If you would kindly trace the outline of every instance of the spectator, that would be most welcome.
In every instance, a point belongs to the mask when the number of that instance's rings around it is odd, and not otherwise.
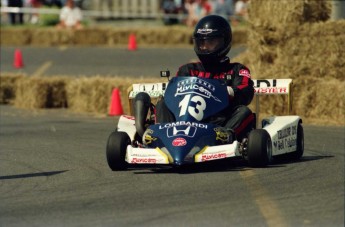
[[[185,22],[188,27],[192,27],[197,23],[198,19],[196,13],[197,2],[194,0],[186,0],[184,7],[186,11],[187,15],[186,21]]]
[[[214,11],[213,9],[214,14],[220,15],[221,16],[225,18],[226,20],[230,20],[231,18],[234,14],[234,7],[233,0],[215,0],[214,3]]]
[[[13,25],[19,24],[23,24],[24,22],[23,17],[23,13],[21,12],[17,13],[9,13],[10,23]],[[22,8],[23,6],[23,0],[8,0],[8,7],[18,7]]]
[[[43,4],[42,0],[30,0],[30,4],[32,8],[40,8]],[[39,14],[37,13],[33,14],[32,15],[30,21],[33,24],[37,24],[39,21]]]
[[[82,13],[79,7],[75,6],[75,4],[73,0],[67,0],[64,7],[61,9],[60,16],[60,23],[56,26],[59,28],[67,28],[78,29],[82,29],[83,27],[81,23],[82,19]]]
[[[163,10],[164,16],[163,20],[165,25],[169,25],[176,24],[179,22],[177,15],[179,14],[182,9],[181,5],[175,0],[164,0],[162,4],[162,8]]]
[[[211,13],[212,9],[211,4],[207,1],[209,0],[190,0],[185,3],[185,5],[188,14],[186,22],[187,26],[192,27],[194,27],[200,19]]]
[[[236,20],[237,22],[246,21],[248,18],[248,0],[238,0],[235,4],[235,14]]]

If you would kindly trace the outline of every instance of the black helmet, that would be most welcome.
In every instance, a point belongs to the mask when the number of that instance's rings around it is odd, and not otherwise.
[[[194,44],[194,49],[201,62],[206,63],[218,62],[222,59],[227,55],[231,48],[232,37],[232,33],[230,25],[228,21],[222,17],[217,15],[209,15],[204,17],[198,22],[196,26],[193,34]]]

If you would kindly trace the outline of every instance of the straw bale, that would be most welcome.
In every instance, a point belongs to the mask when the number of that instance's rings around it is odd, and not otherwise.
[[[18,107],[31,109],[38,108],[56,108],[67,107],[66,95],[65,86],[68,79],[64,78],[50,77],[51,78],[39,77],[25,77],[25,79],[18,80],[16,84],[16,94],[14,102],[14,105]]]
[[[128,43],[129,36],[132,30],[124,29],[118,28],[120,29],[109,29],[106,34],[105,36],[107,37],[107,44],[111,46],[116,45],[124,45]]]
[[[322,0],[317,1],[311,0],[256,0],[250,2],[249,11],[249,18],[251,23],[256,27],[263,27],[269,30],[283,27],[287,24],[293,24],[298,25],[309,22],[325,21],[330,18],[331,10],[331,5],[330,1]]]
[[[45,30],[40,29],[30,30],[32,39],[31,40],[31,44],[35,45],[39,44],[40,45],[47,46],[52,45],[57,42],[58,42],[58,37],[56,36],[56,32],[50,29],[49,30],[43,29]]]
[[[113,89],[116,88],[120,89],[121,94],[124,89],[123,85],[118,79],[114,78],[97,76],[88,78],[84,77],[78,78],[72,81],[67,85],[68,103],[70,108],[75,111],[80,112],[107,113],[110,101],[111,94]],[[123,102],[126,100],[120,100]]]
[[[111,100],[112,91],[116,88],[119,89],[121,97],[121,102],[125,113],[129,113],[129,108],[127,94],[127,89],[133,84],[133,80],[129,78],[119,77],[113,77],[96,76],[92,77],[80,77],[70,81],[66,89],[67,89],[68,105],[71,110],[78,112],[86,112],[99,113],[103,114],[108,113]],[[157,78],[137,78],[135,83],[146,82],[157,82]]]
[[[23,74],[8,74],[4,75],[2,74],[0,78],[0,103],[3,104],[11,104],[15,98],[16,94],[16,84],[18,80],[22,79],[25,75]]]
[[[345,81],[339,82],[339,80],[332,78],[321,79],[310,76],[305,76],[293,80],[293,110],[291,114],[295,114],[301,117],[304,123],[311,124],[338,125],[345,125],[344,119],[344,104],[345,92],[343,88],[345,87]],[[287,102],[288,104],[287,96],[268,96],[259,96],[260,104],[260,119],[271,116],[287,115],[288,113]],[[249,107],[253,110],[255,110],[255,100]]]
[[[5,29],[1,28],[0,31],[0,44],[3,45],[25,45],[30,44],[31,40],[31,34],[29,29]]]
[[[95,28],[87,28],[83,29],[74,31],[74,38],[73,42],[78,44],[81,45],[105,45],[107,42],[107,37],[104,35],[107,34],[107,33],[105,29]]]

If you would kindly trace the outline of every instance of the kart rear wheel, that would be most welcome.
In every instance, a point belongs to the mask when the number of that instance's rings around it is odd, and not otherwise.
[[[110,168],[114,171],[119,170],[123,170],[127,169],[127,163],[125,160],[127,146],[131,143],[130,139],[127,133],[123,132],[113,131],[110,135],[107,142],[106,151],[106,155],[108,164]]]
[[[272,157],[272,144],[271,139],[269,134],[266,130],[262,129],[256,129],[251,131],[248,137],[247,155],[247,159],[250,166],[257,167],[263,167],[267,165],[271,161]]]
[[[303,156],[304,150],[304,133],[302,124],[301,121],[298,125],[297,132],[297,142],[296,140],[297,146],[296,151],[292,153],[290,153],[290,156],[291,160],[298,160]]]

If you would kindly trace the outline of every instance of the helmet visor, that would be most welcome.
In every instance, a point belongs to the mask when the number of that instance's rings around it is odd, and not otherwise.
[[[215,52],[224,46],[224,38],[222,37],[208,37],[206,38],[196,38],[194,39],[194,43],[195,47],[199,53],[204,54],[209,54]]]

